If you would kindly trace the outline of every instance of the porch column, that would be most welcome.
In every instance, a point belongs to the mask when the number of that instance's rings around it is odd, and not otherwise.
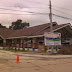
[[[33,44],[32,48],[36,48],[36,38],[33,38]]]
[[[14,47],[14,40],[12,38],[12,47]]]
[[[6,39],[4,39],[3,42],[3,47],[6,47]]]
[[[21,39],[21,45],[20,45],[22,49],[23,47],[23,39]]]

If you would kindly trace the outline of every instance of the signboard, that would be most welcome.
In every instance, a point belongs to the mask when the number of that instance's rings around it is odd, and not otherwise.
[[[56,33],[46,32],[45,31],[44,36],[45,45],[61,45],[61,33]]]

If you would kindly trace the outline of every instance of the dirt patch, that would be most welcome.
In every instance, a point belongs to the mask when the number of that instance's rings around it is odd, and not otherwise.
[[[8,63],[8,59],[0,58],[0,64],[3,64]]]

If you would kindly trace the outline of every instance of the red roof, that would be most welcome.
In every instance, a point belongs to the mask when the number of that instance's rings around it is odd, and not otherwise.
[[[32,36],[43,35],[45,31],[46,32],[50,32],[50,23],[45,23],[47,24],[44,24],[36,26],[23,29],[17,30],[13,30],[4,28],[0,28],[0,35],[4,38],[18,37],[27,36]],[[67,25],[68,24],[63,24],[59,25],[55,22],[53,22],[53,30],[54,30],[63,26]]]

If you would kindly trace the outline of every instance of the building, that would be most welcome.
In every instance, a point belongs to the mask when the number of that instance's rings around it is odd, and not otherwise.
[[[0,28],[0,46],[6,48],[8,47],[15,48],[17,43],[18,45],[19,43],[19,48],[23,48],[25,44],[26,51],[28,49],[33,50],[31,49],[35,50],[33,49],[38,49],[38,46],[42,44],[43,46],[44,44],[44,33],[46,32],[50,32],[50,23],[45,23],[47,24],[44,24],[36,26],[23,29],[17,30],[13,30],[4,28]],[[71,24],[69,23],[65,24],[61,24],[59,25],[55,22],[53,22],[53,31],[56,32],[60,32],[61,34],[61,38],[62,44],[72,44],[72,31]]]

